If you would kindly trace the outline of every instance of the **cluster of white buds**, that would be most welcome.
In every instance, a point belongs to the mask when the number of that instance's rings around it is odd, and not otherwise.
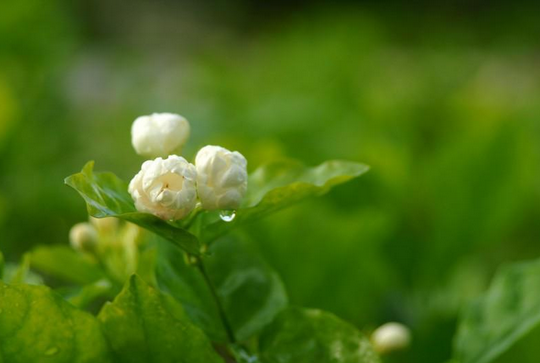
[[[167,113],[138,117],[132,127],[132,143],[138,154],[158,158],[143,163],[140,172],[130,181],[129,192],[134,200],[136,209],[141,212],[150,213],[166,220],[180,220],[192,212],[199,200],[202,208],[208,210],[233,210],[239,207],[247,191],[247,162],[244,156],[236,151],[232,152],[220,146],[205,146],[197,154],[194,166],[182,157],[170,153],[182,148],[189,135],[189,124],[186,119],[179,115]]]

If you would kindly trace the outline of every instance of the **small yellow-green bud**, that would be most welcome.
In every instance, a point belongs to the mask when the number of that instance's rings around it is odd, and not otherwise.
[[[101,218],[90,217],[90,221],[93,226],[101,233],[105,235],[109,235],[115,232],[118,228],[119,222],[118,218],[113,217],[109,217]]]
[[[69,236],[71,245],[74,249],[79,251],[86,252],[90,253],[95,251],[98,241],[98,234],[96,228],[92,224],[84,222],[85,223],[79,223],[75,225],[71,228]]]

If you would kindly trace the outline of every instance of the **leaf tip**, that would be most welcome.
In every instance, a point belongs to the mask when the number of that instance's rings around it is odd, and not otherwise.
[[[129,285],[131,286],[135,286],[141,283],[142,283],[142,279],[136,274],[132,274],[129,279]]]
[[[73,178],[78,175],[82,174],[86,176],[90,176],[93,174],[93,170],[95,162],[92,160],[86,163],[81,171],[81,172],[73,174],[69,176],[64,179],[64,184],[68,185],[69,186],[73,186]]]
[[[84,166],[81,172],[82,173],[86,175],[91,175],[93,171],[95,163],[95,161],[93,160],[89,161],[84,165]]]

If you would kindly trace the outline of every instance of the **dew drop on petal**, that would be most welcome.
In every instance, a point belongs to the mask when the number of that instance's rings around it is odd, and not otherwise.
[[[231,222],[235,219],[236,215],[236,211],[234,210],[222,210],[220,213],[220,218],[225,222]]]

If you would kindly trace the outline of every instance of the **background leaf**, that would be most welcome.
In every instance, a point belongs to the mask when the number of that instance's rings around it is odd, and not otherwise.
[[[206,233],[204,240],[211,240],[242,224],[265,216],[287,207],[309,197],[324,194],[334,187],[361,175],[369,170],[368,166],[360,163],[336,160],[328,161],[315,167],[307,167],[298,162],[289,160],[270,163],[262,166],[249,175],[248,192],[241,208],[236,212],[236,216],[232,222],[226,222],[216,218],[214,222],[209,223],[203,232]]]
[[[117,177],[112,173],[94,173],[93,170],[94,163],[91,161],[86,164],[81,172],[73,175],[65,179],[65,183],[78,191],[87,203],[88,213],[96,218],[111,217],[117,217],[136,224],[153,232],[178,245],[188,252],[194,255],[199,255],[200,245],[196,237],[184,229],[171,226],[166,222],[150,214],[142,213],[137,212],[131,197],[128,192],[128,185]]]
[[[139,277],[133,276],[128,282],[123,290],[112,303],[105,305],[98,317],[112,349],[115,362],[124,363],[146,362],[153,363],[165,362],[206,363],[217,363],[222,361],[214,350],[203,332],[193,325],[185,314],[181,306],[170,297],[162,294],[142,281]]]
[[[318,310],[291,307],[280,314],[276,319],[263,333],[259,341],[262,361],[266,363],[371,363],[380,362],[377,356],[373,351],[369,340],[365,337],[353,326],[343,321],[330,313]]]
[[[493,361],[536,327],[540,326],[540,260],[532,262],[513,264],[500,270],[495,277],[488,291],[480,298],[469,306],[462,318],[455,342],[455,355],[461,363],[487,363]]]
[[[107,346],[96,319],[90,314],[77,310],[48,288],[43,286],[15,285],[7,285],[0,282],[0,362],[19,363],[37,362],[44,363],[74,363],[109,362]]]
[[[267,265],[246,239],[235,234],[221,239],[211,246],[209,251],[210,255],[204,261],[207,272],[216,290],[237,339],[241,341],[249,338],[258,332],[274,318],[287,304],[288,299],[283,285],[279,277],[273,269]],[[156,273],[159,286],[180,301],[193,321],[203,329],[214,341],[226,341],[225,333],[219,318],[216,306],[200,272],[193,266],[187,265],[181,251],[164,243],[159,243],[160,254]]]
[[[31,267],[36,269],[52,277],[60,279],[65,282],[70,282],[80,284],[90,284],[102,279],[104,275],[97,262],[88,257],[76,252],[71,248],[65,245],[54,245],[50,246],[38,246],[29,253]]]
[[[502,262],[532,259],[540,257],[540,101],[540,73],[538,49],[540,2],[427,2],[327,1],[282,2],[268,10],[266,2],[238,1],[206,6],[192,0],[186,8],[177,1],[87,1],[82,4],[58,0],[2,0],[0,15],[0,123],[5,126],[0,143],[0,246],[9,267],[38,244],[66,243],[70,226],[88,218],[80,197],[58,183],[91,158],[128,182],[142,161],[131,146],[129,131],[135,116],[161,110],[180,112],[190,120],[193,132],[182,153],[191,159],[200,147],[209,143],[241,151],[252,166],[289,155],[311,166],[335,157],[364,161],[373,168],[368,174],[334,190],[327,197],[312,199],[250,225],[248,230],[267,262],[280,273],[293,304],[328,310],[360,327],[375,327],[387,321],[403,321],[413,329],[414,340],[403,362],[440,363],[450,360],[460,306],[487,289],[486,282]],[[540,357],[540,343],[529,341],[533,357]],[[523,356],[513,354],[506,363],[524,363]]]
[[[4,257],[1,251],[0,252],[0,281],[3,278],[5,263]]]
[[[118,292],[118,289],[112,285],[110,281],[104,279],[81,287],[69,288],[62,288],[55,290],[59,293],[68,301],[75,306],[81,309],[86,309],[97,313],[101,305],[93,305],[97,300],[101,300],[104,302],[107,300],[112,300]]]
[[[23,283],[35,285],[39,285],[43,284],[42,276],[36,273],[30,269],[30,257],[29,253],[25,253],[18,264],[11,263],[7,263],[4,267],[4,272],[2,277],[3,281],[12,284],[18,284]]]

